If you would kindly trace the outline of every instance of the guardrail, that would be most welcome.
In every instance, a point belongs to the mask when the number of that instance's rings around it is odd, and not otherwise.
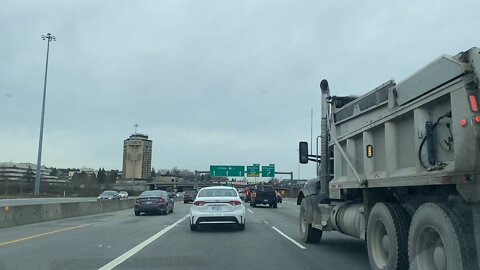
[[[55,203],[27,205],[4,206],[0,207],[0,228],[10,227],[39,222],[62,219],[86,215],[103,213],[108,212],[132,208],[134,204],[134,199],[125,199],[125,200],[93,202],[77,202]]]

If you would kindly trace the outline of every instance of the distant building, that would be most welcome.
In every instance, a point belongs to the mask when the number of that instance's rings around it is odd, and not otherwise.
[[[30,181],[34,181],[36,173],[36,164],[30,163],[0,162],[0,181],[6,181],[4,180],[15,182],[25,181],[26,182]],[[51,169],[44,167],[46,166],[41,166],[40,175],[41,181],[53,183],[57,182],[61,182],[57,176],[50,176]]]
[[[152,141],[148,139],[148,136],[140,133],[136,133],[131,135],[128,139],[124,140],[123,157],[123,163],[122,178],[125,179],[146,179],[151,178],[151,167],[152,145]]]

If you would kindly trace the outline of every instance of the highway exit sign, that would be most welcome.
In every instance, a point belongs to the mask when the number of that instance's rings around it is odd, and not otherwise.
[[[210,168],[210,176],[225,177],[233,177],[244,176],[245,174],[245,166],[224,165],[211,165]]]
[[[270,166],[262,166],[262,177],[274,177],[275,175],[275,165],[273,164],[268,165]]]
[[[260,165],[258,164],[253,164],[253,166],[247,166],[247,177],[259,177],[260,175]]]

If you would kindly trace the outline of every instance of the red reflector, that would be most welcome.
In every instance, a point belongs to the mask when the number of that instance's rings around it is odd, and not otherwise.
[[[478,108],[477,101],[475,95],[471,94],[470,96],[469,94],[469,99],[471,110],[474,112],[478,112]]]
[[[466,126],[467,124],[467,119],[461,119],[460,122],[461,126]]]
[[[476,116],[474,119],[477,124],[480,123],[480,116]]]
[[[239,205],[242,203],[239,201],[234,200],[229,202],[230,204],[236,206],[234,205]]]
[[[206,203],[203,201],[196,201],[195,200],[194,205],[198,206],[202,206]]]

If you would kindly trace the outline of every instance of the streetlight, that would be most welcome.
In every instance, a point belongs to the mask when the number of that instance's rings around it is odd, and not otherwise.
[[[47,74],[48,69],[49,49],[49,45],[51,41],[56,41],[56,37],[50,33],[47,33],[47,35],[42,35],[42,39],[47,41],[47,49],[46,62],[44,82],[43,100],[42,105],[41,121],[39,142],[38,153],[36,172],[35,185],[34,192],[35,194],[39,194],[40,190],[40,181],[41,159],[42,154],[43,132],[44,123],[45,103],[46,96]]]

